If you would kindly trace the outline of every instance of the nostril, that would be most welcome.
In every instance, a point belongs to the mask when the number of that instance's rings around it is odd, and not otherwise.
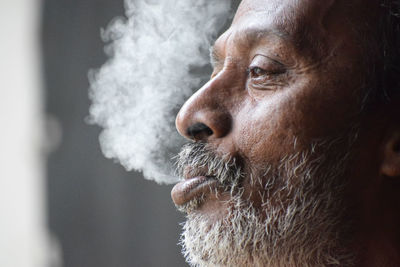
[[[212,135],[213,133],[212,129],[210,128],[206,125],[202,123],[196,123],[187,128],[187,135],[196,140],[200,140]]]

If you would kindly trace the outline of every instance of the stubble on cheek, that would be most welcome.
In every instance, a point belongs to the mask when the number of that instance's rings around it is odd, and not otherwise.
[[[189,214],[182,236],[183,251],[189,263],[207,266],[243,266],[247,265],[256,266],[327,266],[331,264],[335,266],[347,266],[352,262],[353,254],[344,248],[350,239],[346,235],[351,227],[351,222],[344,226],[341,223],[346,211],[346,205],[343,201],[343,196],[346,185],[345,173],[351,153],[352,138],[347,138],[354,133],[348,133],[342,137],[321,141],[313,144],[309,150],[295,152],[282,158],[278,164],[267,166],[262,170],[246,174],[245,178],[250,189],[250,194],[243,194],[247,191],[241,186],[238,194],[232,194],[228,203],[227,216],[210,222],[208,217],[195,213]],[[337,149],[335,153],[326,153],[333,149]]]

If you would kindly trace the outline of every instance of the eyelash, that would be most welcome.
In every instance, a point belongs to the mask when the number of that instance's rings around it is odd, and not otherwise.
[[[260,70],[264,72],[266,72],[266,71],[258,67],[250,67],[248,68],[247,69],[247,75],[249,76],[253,74],[256,70]]]
[[[251,67],[247,68],[246,73],[247,71],[247,76],[249,76],[249,78],[253,78],[250,76],[254,75],[256,79],[257,78],[264,76],[271,76],[271,78],[273,78],[280,75],[285,73],[287,71],[283,70],[280,70],[268,71],[259,67],[255,66],[253,67]],[[263,72],[261,73],[255,73],[257,72]]]
[[[257,66],[251,66],[247,68],[247,72],[249,73],[254,70],[259,70],[263,71],[267,74],[272,74],[270,75],[277,74],[281,74],[287,71],[282,68],[281,69],[279,68],[274,69],[276,70],[270,71],[269,71]]]
[[[282,76],[282,74],[286,74],[286,70],[283,69],[281,70],[268,71],[259,67],[256,66],[251,67],[251,66],[246,70],[248,79],[248,85],[253,88],[256,89],[266,89],[266,87],[272,86],[276,86],[281,85],[283,81]]]

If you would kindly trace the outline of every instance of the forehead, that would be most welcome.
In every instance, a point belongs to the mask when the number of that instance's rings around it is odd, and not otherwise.
[[[249,45],[259,37],[263,37],[268,33],[274,33],[278,36],[291,41],[301,53],[305,52],[315,55],[322,53],[329,53],[330,47],[334,47],[352,34],[353,28],[349,24],[349,14],[344,8],[354,4],[358,0],[348,1],[343,7],[343,1],[328,0],[243,0],[240,5],[230,29],[222,37],[218,43],[224,43],[228,39],[232,40],[243,39],[247,39]]]
[[[233,21],[233,25],[238,25],[251,22],[266,25],[277,27],[291,34],[295,34],[296,30],[312,23],[315,26],[326,26],[326,21],[325,20],[329,18],[329,14],[336,1],[334,0],[253,0],[244,0],[241,3]]]
[[[332,0],[279,0],[242,0],[237,11],[236,16],[240,16],[249,11],[252,12],[260,12],[279,13],[283,10],[294,9],[291,11],[302,12],[309,10],[317,9],[319,10],[328,8],[337,2],[340,3],[340,1]],[[350,0],[350,2],[355,2],[354,0]]]

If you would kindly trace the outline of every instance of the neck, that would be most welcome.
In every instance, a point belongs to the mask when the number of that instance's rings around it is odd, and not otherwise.
[[[354,246],[359,255],[359,262],[358,266],[362,267],[377,266],[383,267],[400,266],[400,231],[399,227],[400,223],[400,199],[397,197],[400,186],[400,181],[391,181],[387,178],[382,184],[378,197],[379,201],[373,205],[370,201],[368,215],[363,216],[365,221],[369,223],[363,225],[356,241]]]
[[[376,236],[372,235],[369,240],[364,241],[364,246],[359,248],[359,261],[356,267],[373,267],[377,266],[384,267],[391,267],[400,266],[400,247],[398,241],[394,240],[393,241],[393,237],[381,236],[383,235],[377,233]]]

